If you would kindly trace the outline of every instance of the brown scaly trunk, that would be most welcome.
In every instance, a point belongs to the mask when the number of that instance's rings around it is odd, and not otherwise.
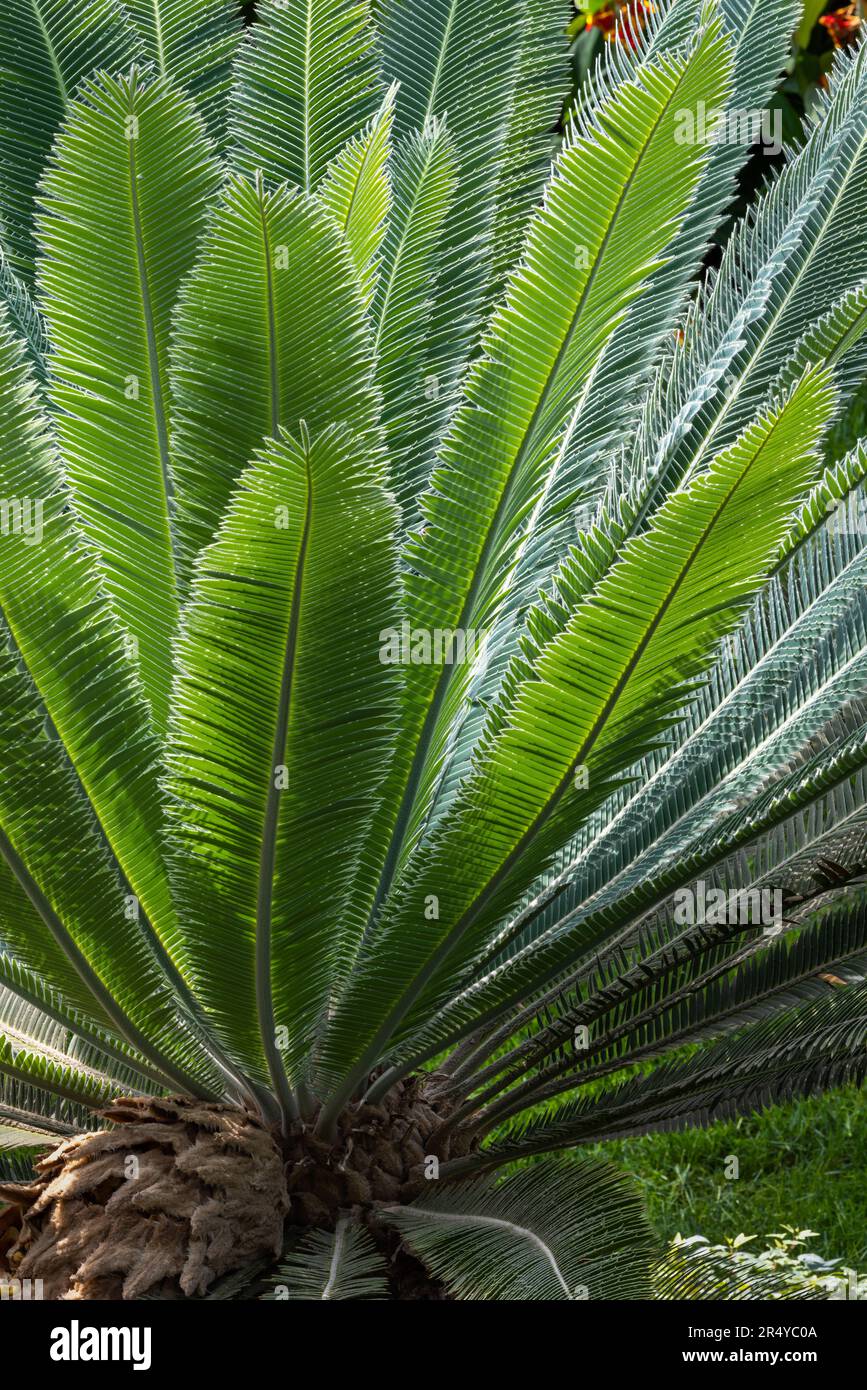
[[[174,1296],[202,1294],[215,1278],[280,1251],[287,1203],[281,1156],[270,1133],[247,1113],[234,1107],[168,1098],[139,1098],[114,1101],[103,1113],[116,1127],[70,1138],[37,1164],[38,1180],[25,1186],[0,1185],[0,1198],[19,1206],[22,1216],[19,1238],[6,1257],[11,1273],[20,1278],[42,1279],[44,1298],[89,1299],[133,1299],[147,1292]]]
[[[117,1099],[102,1113],[114,1128],[69,1139],[37,1164],[38,1179],[27,1185],[0,1184],[0,1200],[13,1203],[18,1236],[4,1257],[9,1275],[43,1281],[44,1297],[64,1299],[133,1299],[146,1294],[172,1298],[203,1295],[216,1279],[264,1259],[275,1261],[283,1248],[285,1219],[294,1229],[332,1228],[341,1212],[366,1222],[388,1260],[393,1296],[399,1299],[441,1299],[445,1292],[375,1215],[378,1207],[412,1200],[424,1187],[426,1160],[466,1153],[467,1143],[436,1137],[447,1111],[425,1097],[426,1077],[400,1083],[379,1106],[356,1106],[343,1117],[334,1143],[324,1144],[305,1126],[283,1139],[245,1111],[229,1106],[172,1098]]]

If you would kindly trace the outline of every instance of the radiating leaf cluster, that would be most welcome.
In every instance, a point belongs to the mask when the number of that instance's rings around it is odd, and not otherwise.
[[[541,1159],[498,1179],[503,1164],[626,1135],[707,1123],[864,1076],[867,1020],[867,439],[832,457],[827,440],[867,371],[867,53],[841,49],[797,146],[772,163],[752,209],[730,226],[731,195],[749,143],[738,116],[769,103],[798,16],[791,0],[669,0],[627,23],[567,113],[568,53],[550,0],[261,0],[245,25],[231,0],[11,0],[0,17],[0,1130],[6,1171],[25,1172],[29,1148],[90,1128],[110,1096],[164,1091],[243,1104],[329,1155],[363,1100],[372,1110],[411,1074],[438,1124],[426,1139],[440,1176],[399,1188],[405,1200],[336,1214],[332,1229],[288,1233],[274,1301],[392,1298],[402,1261],[415,1261],[437,1297],[514,1300],[745,1296],[712,1255],[672,1256],[657,1269],[633,1191],[604,1163]],[[726,141],[682,140],[685,119],[719,109],[735,122]],[[261,1277],[244,1270],[218,1297],[242,1296]]]

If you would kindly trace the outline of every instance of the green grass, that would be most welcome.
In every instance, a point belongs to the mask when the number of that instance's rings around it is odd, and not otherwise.
[[[652,1135],[600,1146],[597,1151],[629,1172],[642,1188],[650,1221],[662,1239],[700,1234],[715,1243],[741,1233],[762,1235],[780,1230],[782,1224],[811,1229],[820,1234],[808,1248],[827,1258],[837,1258],[862,1272],[867,1268],[867,1092],[850,1086],[815,1099],[794,1102],[706,1130]],[[729,1154],[739,1159],[739,1178],[726,1180],[725,1169]]]

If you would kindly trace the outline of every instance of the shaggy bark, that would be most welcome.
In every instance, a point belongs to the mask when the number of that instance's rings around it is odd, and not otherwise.
[[[271,1134],[251,1116],[233,1107],[168,1099],[139,1098],[114,1102],[103,1114],[118,1127],[69,1139],[36,1165],[40,1177],[30,1185],[0,1185],[0,1200],[10,1201],[22,1211],[19,1237],[6,1258],[11,1272],[20,1278],[42,1278],[45,1298],[86,1299],[132,1299],[154,1291],[168,1297],[203,1294],[215,1278],[251,1264],[254,1260],[279,1255],[287,1203],[281,1156]]]
[[[312,1123],[281,1139],[248,1113],[234,1107],[172,1098],[118,1099],[102,1114],[114,1127],[66,1140],[36,1165],[39,1177],[32,1184],[0,1184],[0,1200],[14,1204],[3,1222],[19,1231],[4,1260],[10,1275],[42,1280],[46,1299],[132,1299],[147,1294],[169,1297],[202,1296],[216,1279],[282,1253],[285,1218],[293,1229],[333,1228],[341,1212],[366,1222],[388,1262],[392,1289],[396,1299],[440,1299],[446,1295],[396,1235],[375,1218],[379,1206],[411,1201],[425,1186],[427,1161],[464,1155],[471,1144],[465,1136],[440,1134],[451,1108],[426,1096],[426,1076],[399,1083],[379,1105],[354,1106],[342,1117],[334,1143],[324,1144],[314,1136]]]

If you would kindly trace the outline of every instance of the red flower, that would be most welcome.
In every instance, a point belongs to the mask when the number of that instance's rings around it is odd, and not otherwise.
[[[598,28],[606,36],[612,33],[615,27],[616,21],[616,15],[613,9],[604,8],[586,17],[586,29]]]
[[[654,6],[646,0],[625,0],[624,4],[616,0],[607,0],[606,4],[594,13],[586,16],[586,29],[596,28],[600,30],[607,40],[614,38],[616,42],[622,43],[635,48],[635,37],[637,32],[643,25],[646,13],[653,13]],[[622,21],[627,15],[632,23]],[[623,17],[620,24],[617,23],[619,17]]]
[[[861,19],[855,12],[855,7],[854,3],[846,7],[838,9],[820,17],[819,22],[827,30],[835,45],[839,48],[854,40],[858,33],[861,23]]]

